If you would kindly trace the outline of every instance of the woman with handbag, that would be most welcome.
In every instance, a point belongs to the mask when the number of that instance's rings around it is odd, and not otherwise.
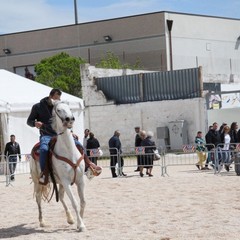
[[[143,171],[143,167],[147,168],[146,174],[150,177],[154,176],[152,174],[154,155],[154,150],[156,150],[155,142],[152,139],[153,133],[149,131],[149,132],[142,131],[141,130],[140,135],[142,139],[141,146],[143,146],[145,149],[145,154],[141,156],[140,163],[140,167],[139,165],[140,171],[140,176],[142,177],[144,176]]]
[[[97,165],[97,161],[99,156],[100,156],[99,152],[100,148],[100,145],[98,139],[94,137],[94,136],[93,132],[90,132],[89,135],[89,137],[87,141],[86,147],[87,155],[92,162]]]

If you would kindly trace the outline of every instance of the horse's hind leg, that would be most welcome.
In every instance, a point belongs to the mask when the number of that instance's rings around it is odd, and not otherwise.
[[[80,180],[82,181],[78,181],[81,183],[78,183],[77,187],[78,193],[80,200],[80,215],[83,219],[84,211],[86,204],[84,190],[85,185],[84,183],[84,179]]]
[[[40,227],[45,227],[46,225],[43,219],[42,214],[41,199],[42,201],[42,187],[39,185],[41,184],[35,183],[34,184],[36,196],[36,201],[38,206],[39,214],[39,219]]]
[[[86,229],[82,219],[79,213],[78,206],[75,198],[74,197],[74,196],[72,192],[72,188],[71,190],[70,184],[66,183],[63,183],[64,188],[71,202],[76,214],[77,218],[77,229],[80,231],[85,231],[85,229]]]
[[[67,222],[70,224],[73,224],[74,222],[73,218],[70,211],[69,210],[64,200],[64,189],[62,185],[60,183],[59,188],[59,198],[65,210],[67,218]]]

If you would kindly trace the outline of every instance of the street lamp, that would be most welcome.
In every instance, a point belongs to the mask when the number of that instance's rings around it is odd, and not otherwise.
[[[173,20],[167,20],[167,24],[169,33],[169,40],[170,54],[170,70],[173,70],[173,66],[172,53],[172,38],[171,33],[173,22]]]
[[[6,54],[11,54],[11,50],[7,48],[6,48],[2,50],[4,51],[3,52]]]

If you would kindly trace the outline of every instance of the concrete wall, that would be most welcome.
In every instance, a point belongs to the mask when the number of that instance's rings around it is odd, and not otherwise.
[[[226,19],[222,18],[180,14],[172,13],[165,13],[165,18],[173,20],[172,35],[173,69],[181,69],[202,66],[205,73],[208,74],[240,74],[240,19]]]
[[[114,70],[100,69],[87,65],[81,65],[81,74],[83,90],[83,97],[85,106],[84,117],[85,128],[89,128],[100,141],[101,146],[107,146],[109,138],[112,136],[114,131],[118,129],[121,131],[122,146],[127,147],[134,146],[134,142],[135,134],[134,127],[139,125],[142,129],[153,131],[155,140],[156,140],[156,131],[157,127],[167,127],[169,122],[177,120],[186,120],[188,127],[188,134],[189,142],[193,142],[197,131],[200,130],[205,131],[206,121],[205,100],[202,98],[198,98],[185,100],[169,101],[143,102],[144,103],[115,105],[114,102],[108,102],[102,92],[97,90],[94,84],[94,77],[113,76],[118,76],[123,74],[123,70]],[[127,70],[127,74],[139,73],[141,71],[135,71]]]

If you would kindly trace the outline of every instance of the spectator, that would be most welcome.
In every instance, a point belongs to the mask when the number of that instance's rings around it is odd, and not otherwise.
[[[141,142],[142,140],[140,136],[140,127],[135,127],[135,134],[136,132],[135,139],[135,148],[141,146]],[[140,155],[137,155],[137,169],[134,171],[136,172],[140,171],[139,167],[140,159]]]
[[[97,151],[100,146],[98,139],[93,136],[95,135],[91,132],[89,132],[89,137],[87,141],[86,147],[87,155],[88,155],[90,160],[95,164],[97,165],[98,156],[96,156],[97,152]]]
[[[219,129],[219,133],[220,135],[224,133],[224,127],[228,124],[226,123],[222,123],[222,124]]]
[[[238,129],[238,125],[237,122],[232,122],[230,128],[229,134],[231,138],[231,143],[238,143],[237,134]]]
[[[215,167],[216,170],[218,170],[218,167],[220,158],[220,154],[221,150],[220,150],[218,145],[221,144],[221,138],[220,134],[218,130],[218,125],[215,121],[212,128],[207,135],[206,142],[207,144],[211,144],[207,147],[212,151],[212,159],[213,165],[211,166]],[[212,145],[214,146],[211,146]]]
[[[15,135],[10,135],[10,142],[7,143],[5,147],[4,155],[7,157],[8,157],[9,165],[9,171],[11,176],[10,178],[13,182],[15,179],[14,175],[17,163],[17,156],[19,157],[19,161],[21,161],[21,156],[20,145],[15,140]]]
[[[222,157],[223,161],[221,165],[221,167],[223,163],[224,164],[226,171],[230,171],[229,170],[231,163],[230,154],[230,150],[229,152],[230,146],[231,138],[229,134],[230,130],[229,126],[226,125],[223,130],[224,130],[224,144],[222,150]],[[220,168],[219,171],[221,170]]]
[[[147,134],[145,131],[141,131],[140,134],[142,140],[141,142],[141,146],[145,147],[145,154],[141,156],[140,161],[140,167],[139,165],[140,171],[140,176],[142,177],[144,176],[143,172],[143,168],[146,167],[147,169],[147,170],[146,174],[150,177],[154,176],[152,174],[153,164],[154,154],[153,150],[156,150],[155,142],[152,139],[153,133],[149,131]]]
[[[197,144],[196,149],[197,155],[199,160],[197,164],[196,165],[199,170],[202,169],[200,170],[205,170],[204,166],[203,168],[203,163],[205,162],[206,158],[205,145],[204,147],[205,143],[205,142],[203,138],[202,137],[202,133],[203,132],[199,131],[198,130],[197,135],[195,138],[195,143]]]
[[[110,166],[113,179],[114,178],[118,177],[117,176],[115,168],[117,163],[118,163],[118,157],[120,157],[120,160],[121,169],[120,174],[121,172],[123,176],[127,176],[126,175],[122,170],[124,165],[124,161],[122,157],[121,158],[120,155],[122,153],[120,137],[120,132],[121,131],[117,130],[113,133],[115,134],[110,138],[109,142],[110,160]]]
[[[207,142],[211,139],[210,138],[211,131],[210,131],[213,127],[211,124],[208,129],[208,131],[206,135],[205,134],[205,138],[206,146],[208,151],[207,158],[205,165],[204,170],[210,170],[208,166],[209,164],[212,160],[213,156],[211,152],[210,152],[211,150],[214,146],[211,144]]]
[[[84,132],[83,145],[84,150],[86,151],[87,140],[89,139],[89,134],[90,130],[89,129],[85,129]]]

